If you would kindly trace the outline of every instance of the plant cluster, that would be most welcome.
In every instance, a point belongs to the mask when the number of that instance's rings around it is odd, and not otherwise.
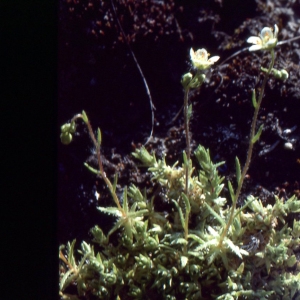
[[[244,179],[250,164],[254,145],[262,134],[262,126],[256,131],[256,121],[268,76],[279,72],[273,69],[275,57],[274,49],[277,43],[278,28],[275,24],[274,35],[271,28],[265,27],[259,37],[251,37],[247,41],[256,45],[250,47],[250,51],[261,50],[270,51],[271,61],[267,69],[262,69],[265,75],[257,101],[255,91],[252,96],[254,112],[246,161],[242,169],[238,158],[236,158],[236,183],[227,182],[231,199],[223,198],[224,178],[219,175],[218,169],[224,162],[214,163],[211,159],[209,150],[200,145],[191,153],[189,137],[189,121],[192,115],[192,106],[188,104],[190,89],[200,88],[205,79],[205,70],[218,60],[218,56],[209,58],[206,49],[190,50],[191,61],[194,69],[182,76],[182,84],[185,92],[184,101],[184,111],[186,142],[182,163],[168,164],[164,157],[158,158],[144,147],[137,149],[132,154],[151,175],[151,181],[159,188],[156,193],[146,190],[141,191],[135,184],[122,188],[122,197],[117,195],[117,175],[111,183],[104,170],[101,158],[101,132],[99,127],[95,136],[85,111],[77,115],[68,123],[62,126],[61,141],[69,145],[76,130],[76,121],[81,118],[86,125],[96,150],[98,165],[97,170],[85,163],[86,167],[104,180],[110,192],[115,205],[110,207],[98,207],[99,212],[113,216],[116,221],[108,233],[104,233],[97,225],[91,229],[94,246],[83,241],[79,250],[75,251],[75,240],[59,247],[60,262],[60,294],[63,299],[151,299],[291,299],[300,299],[300,263],[296,256],[300,251],[300,222],[294,219],[292,224],[286,222],[286,216],[300,212],[300,200],[293,196],[286,201],[274,195],[274,203],[264,203],[258,198],[251,195],[239,202],[242,206],[237,205]],[[277,77],[284,80],[288,75],[285,71],[278,71],[283,75]],[[159,209],[164,202],[164,209]],[[75,285],[76,291],[72,290]]]

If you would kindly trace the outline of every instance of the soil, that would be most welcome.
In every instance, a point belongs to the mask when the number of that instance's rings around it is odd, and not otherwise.
[[[59,95],[58,128],[84,109],[94,128],[100,127],[102,132],[102,151],[106,172],[111,177],[118,171],[120,187],[132,183],[142,187],[151,187],[149,175],[129,153],[146,142],[151,130],[151,112],[149,100],[142,77],[131,54],[133,52],[148,84],[156,110],[153,138],[146,148],[155,152],[158,158],[165,152],[167,161],[171,164],[181,159],[185,144],[182,111],[179,117],[173,120],[183,105],[183,91],[180,81],[182,75],[190,70],[189,49],[207,48],[211,54],[221,56],[220,60],[207,75],[208,80],[199,90],[190,93],[190,102],[194,104],[191,125],[192,146],[194,150],[199,143],[210,149],[211,156],[215,162],[226,160],[226,164],[220,171],[226,182],[234,177],[234,160],[237,155],[242,164],[245,160],[253,111],[251,103],[251,90],[260,87],[263,77],[259,66],[267,67],[270,57],[266,52],[239,51],[247,47],[246,39],[250,36],[257,35],[263,27],[279,25],[279,42],[300,36],[300,1],[223,0],[197,1],[168,0],[162,1],[139,1],[127,0],[99,1],[83,0],[79,1],[61,0],[59,16]],[[295,193],[300,198],[300,126],[299,122],[300,104],[300,46],[300,39],[277,46],[275,68],[285,68],[289,73],[289,78],[283,82],[271,77],[268,81],[259,116],[259,123],[264,125],[262,136],[255,147],[252,161],[241,196],[241,202],[250,193],[261,197],[263,201],[274,201],[274,194],[286,199]],[[72,239],[90,241],[89,229],[98,223],[105,231],[109,229],[113,220],[97,211],[96,206],[113,205],[104,184],[83,166],[83,162],[95,163],[94,150],[84,125],[79,123],[77,135],[69,146],[62,145],[58,139],[59,164],[58,169],[59,192],[58,199],[58,242],[64,244]],[[101,194],[99,203],[95,196],[95,190]],[[292,133],[285,135],[281,132],[290,128]],[[292,143],[292,149],[287,149],[286,142]],[[128,42],[126,44],[122,29],[126,35]],[[299,214],[291,217],[299,219]],[[228,191],[224,188],[225,197]]]

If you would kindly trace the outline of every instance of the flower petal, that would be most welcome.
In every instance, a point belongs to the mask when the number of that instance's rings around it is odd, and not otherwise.
[[[269,27],[264,27],[261,31],[261,32],[260,36],[264,44],[265,43],[269,41],[269,40],[273,38],[273,33],[271,28]]]
[[[190,55],[191,59],[194,59],[195,55],[195,53],[192,47],[190,50]]]
[[[251,43],[257,45],[262,45],[262,41],[260,37],[252,36],[248,38],[247,41],[249,43]]]
[[[215,56],[211,57],[209,60],[208,58],[208,62],[212,64],[219,60],[221,58],[218,56]]]
[[[249,50],[250,51],[254,51],[262,49],[262,45],[254,45],[250,47]]]
[[[269,40],[265,45],[266,48],[271,47],[275,47],[277,42],[277,39],[275,38],[273,38]]]
[[[274,28],[274,38],[278,39],[277,38],[277,37],[279,30],[277,25],[275,23]]]

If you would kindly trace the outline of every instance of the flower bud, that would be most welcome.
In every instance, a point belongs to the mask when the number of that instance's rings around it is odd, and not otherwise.
[[[61,126],[61,131],[62,133],[66,133],[70,131],[71,125],[70,123],[67,123]]]
[[[289,75],[287,71],[283,69],[281,70],[272,69],[272,74],[273,72],[274,77],[280,80],[286,80],[289,76]]]
[[[205,74],[197,74],[194,79],[190,84],[190,87],[193,88],[198,88],[202,85],[205,80],[206,77]]]
[[[76,131],[76,125],[74,121],[72,123],[71,121],[70,128],[69,132],[71,133],[75,133]]]
[[[283,81],[287,79],[288,79],[289,75],[287,71],[283,69],[279,70],[273,68],[271,71],[275,78]],[[266,73],[268,73],[268,69],[261,67],[261,71],[262,71]]]
[[[287,71],[283,69],[281,71],[281,80],[285,80],[288,79],[289,75]]]
[[[67,145],[71,143],[72,139],[72,134],[68,132],[64,132],[66,133],[61,133],[60,137],[61,139],[62,144]]]
[[[183,84],[184,89],[186,89],[192,80],[193,79],[193,75],[191,73],[187,73],[183,75],[181,81],[182,86]]]

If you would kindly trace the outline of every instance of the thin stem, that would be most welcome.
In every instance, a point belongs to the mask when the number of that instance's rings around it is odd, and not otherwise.
[[[189,87],[185,87],[184,100],[184,124],[186,139],[186,151],[187,161],[185,167],[185,193],[188,198],[189,194],[189,176],[190,156],[190,145],[189,126],[188,105]],[[186,210],[185,215],[185,216],[184,236],[187,241],[188,238],[188,226],[189,212],[187,211]],[[184,254],[186,254],[187,250],[187,245],[184,245]]]
[[[99,143],[97,141],[90,123],[89,121],[86,123],[88,128],[89,134],[96,149],[97,158],[98,162],[99,170],[102,178],[105,182],[108,188],[109,189],[115,203],[120,211],[125,215],[125,213],[123,209],[120,204],[120,202],[109,179],[108,179],[104,170],[101,158],[100,147]],[[81,118],[83,119],[83,115],[79,114],[74,117],[73,117],[71,121],[75,121],[76,119]]]
[[[186,180],[185,192],[188,197],[189,176],[189,172],[190,154],[190,146],[189,127],[188,108],[188,102],[189,88],[188,86],[185,90],[184,97],[184,124],[186,139],[186,147],[187,161],[187,165],[185,166]]]
[[[255,107],[254,115],[252,121],[250,133],[249,150],[248,148],[247,156],[244,168],[243,169],[240,180],[239,180],[237,189],[234,197],[234,201],[233,201],[230,215],[229,220],[222,234],[220,239],[219,246],[221,247],[224,239],[228,232],[229,228],[233,221],[234,215],[234,213],[236,209],[236,204],[240,194],[246,174],[250,165],[254,145],[253,138],[255,135],[256,125],[259,111],[264,93],[265,87],[270,74],[272,69],[274,65],[275,58],[274,49],[272,49],[271,52],[271,61],[269,66],[268,71],[265,76],[262,84],[260,93],[256,108]]]

